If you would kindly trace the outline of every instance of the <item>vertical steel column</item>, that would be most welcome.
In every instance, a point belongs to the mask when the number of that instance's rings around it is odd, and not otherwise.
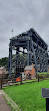
[[[10,44],[9,46],[9,53],[8,64],[8,70],[10,73]]]
[[[33,41],[31,37],[31,44],[33,55],[35,63],[36,72],[37,74],[37,64],[36,57],[34,51]]]
[[[42,53],[42,49],[40,49],[39,58],[40,56],[40,71],[41,73],[42,66],[42,62],[41,57]]]
[[[18,61],[19,58],[19,47],[17,47],[17,66],[18,64],[19,59]]]
[[[37,62],[38,72],[41,72],[41,51],[38,45],[38,42],[37,45]]]
[[[41,45],[40,54],[40,71],[41,73],[44,69],[43,68],[42,57],[44,60],[43,55],[42,44],[42,43],[41,41]]]
[[[27,42],[27,65],[29,65],[29,39]]]
[[[45,70],[44,66],[45,66],[44,60],[45,58],[44,53],[46,52],[42,51],[42,69],[43,73]]]
[[[48,72],[48,55],[46,51],[45,52],[45,64],[46,72]]]
[[[38,41],[37,39],[37,43],[36,52],[36,56],[37,68],[37,73],[38,71]]]
[[[47,64],[47,68],[46,69],[48,73],[48,53],[46,52]]]
[[[48,54],[46,49],[45,48],[44,46],[45,54],[45,69],[47,73],[48,71]]]
[[[36,61],[38,57],[38,40],[37,42],[36,53]]]
[[[30,40],[29,47],[29,65],[31,65],[31,42]]]
[[[17,48],[16,50],[16,70],[15,70],[17,74]]]
[[[44,47],[43,58],[43,72],[47,72],[47,68],[46,59],[46,54],[45,45]]]
[[[24,47],[23,49],[23,59],[24,57]]]
[[[25,55],[24,51],[24,47],[23,49],[23,63],[24,61],[23,68],[25,63],[25,58],[24,57],[25,57],[24,53]]]
[[[10,49],[10,55],[9,53],[10,57],[10,69],[9,74],[13,73],[12,72],[12,43],[11,42],[10,47],[9,51]]]

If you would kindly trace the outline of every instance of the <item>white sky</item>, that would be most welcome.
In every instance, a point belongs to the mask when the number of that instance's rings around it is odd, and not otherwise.
[[[12,36],[12,29],[14,30],[13,34],[14,36],[30,29],[30,28],[34,28],[37,32],[44,40],[49,46],[49,0],[0,0],[0,58],[8,56],[9,40]]]

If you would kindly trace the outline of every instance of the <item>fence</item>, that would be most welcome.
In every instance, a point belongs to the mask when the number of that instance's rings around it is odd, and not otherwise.
[[[4,79],[3,76],[0,80],[0,89],[2,89],[2,87],[14,85],[19,85],[20,84],[21,85],[22,84],[35,82],[39,82],[43,80],[49,80],[49,74],[42,74],[38,75],[38,73],[36,77],[38,79],[28,80],[22,80],[22,75],[21,73],[20,80],[21,81],[16,81],[17,78],[9,79]],[[18,82],[19,82],[19,83],[18,84]]]
[[[6,86],[15,85],[15,84],[18,85],[18,82],[20,82],[20,84],[22,84],[22,75],[20,76],[20,79],[17,78],[13,78],[13,79],[4,79],[3,77],[0,79],[0,89],[2,89],[2,87]],[[17,79],[19,80],[17,81]],[[17,83],[17,84],[16,83]]]
[[[49,74],[40,74],[36,76],[38,80],[38,82],[42,80],[49,80]]]

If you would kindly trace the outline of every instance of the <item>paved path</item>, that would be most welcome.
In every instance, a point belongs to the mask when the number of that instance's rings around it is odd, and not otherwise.
[[[0,91],[0,111],[11,111],[11,110],[10,106],[8,106],[2,94],[1,89]]]

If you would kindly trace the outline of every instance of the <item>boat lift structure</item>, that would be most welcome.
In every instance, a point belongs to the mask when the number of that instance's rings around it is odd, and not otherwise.
[[[14,67],[15,72],[19,72],[18,71],[22,72],[24,69],[26,65],[31,65],[32,63],[35,64],[35,71],[38,72],[47,72],[48,60],[48,54],[47,50],[48,46],[41,37],[37,34],[35,30],[31,28],[30,30],[17,36],[13,37],[10,39],[9,50],[9,74],[12,74],[12,70]],[[14,58],[12,60],[12,50],[16,50],[16,53]],[[24,48],[23,49],[22,55],[23,55],[21,59],[19,55],[20,55],[20,47]],[[25,48],[27,51],[28,52],[25,52]],[[25,55],[27,56],[24,56]]]

